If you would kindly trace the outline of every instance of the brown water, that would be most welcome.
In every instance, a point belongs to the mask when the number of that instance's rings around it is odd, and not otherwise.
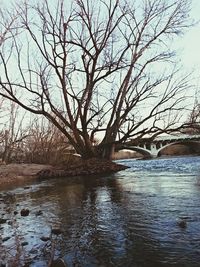
[[[91,177],[67,179],[62,178],[30,184],[22,188],[10,188],[6,191],[0,191],[0,217],[8,220],[0,224],[0,266],[23,266],[46,267],[52,257],[61,258],[70,266],[84,266],[91,267],[96,266],[151,267],[185,267],[196,267],[200,265],[200,157],[186,157],[143,161],[127,160],[121,162],[131,167],[131,168],[113,175],[101,177]],[[21,217],[20,210],[27,207],[31,213],[26,217]],[[180,227],[179,223],[183,221],[185,227]],[[52,233],[52,229],[58,229],[57,233]]]

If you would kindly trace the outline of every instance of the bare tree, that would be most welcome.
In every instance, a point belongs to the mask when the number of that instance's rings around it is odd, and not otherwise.
[[[22,142],[26,139],[28,135],[27,133],[27,129],[24,125],[25,112],[24,112],[20,114],[20,110],[19,105],[18,107],[16,103],[13,102],[9,103],[4,103],[4,108],[2,112],[1,111],[2,117],[0,131],[0,156],[2,161],[6,163],[11,163],[9,162],[14,161],[21,156],[22,152]]]
[[[187,122],[189,127],[183,130],[184,133],[195,135],[198,134],[199,136],[200,132],[200,104],[198,99],[199,99],[198,95],[196,95],[195,100],[195,102],[192,110],[189,115],[187,119]]]
[[[129,138],[139,138],[156,135],[162,132],[168,132],[182,128],[180,120],[185,107],[185,95],[189,88],[187,77],[179,77],[179,73],[175,66],[174,53],[170,48],[175,37],[184,31],[188,25],[189,0],[151,0],[130,2],[123,0],[100,0],[94,1],[74,0],[70,6],[68,1],[58,0],[56,6],[45,0],[37,4],[24,3],[19,12],[22,33],[5,41],[1,47],[0,55],[1,63],[0,95],[13,101],[30,112],[43,115],[60,130],[79,154],[84,158],[97,157],[110,158],[114,144],[125,142]],[[98,145],[94,145],[94,140],[98,135],[102,137]]]
[[[5,40],[6,40],[13,37],[14,34],[15,36],[18,32],[17,19],[19,14],[17,10],[17,8],[14,12],[12,11],[9,12],[8,10],[4,9],[1,6],[0,10],[0,14],[1,18],[0,23],[0,48],[1,46]]]
[[[68,158],[69,158],[68,154],[70,153],[72,149],[66,139],[64,135],[51,123],[43,118],[39,120],[36,117],[28,127],[28,137],[24,141],[22,152],[23,150],[23,157],[25,162],[33,163],[52,164],[60,164],[64,162],[67,163]]]

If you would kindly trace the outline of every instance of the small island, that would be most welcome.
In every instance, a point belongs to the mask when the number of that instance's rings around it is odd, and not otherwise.
[[[125,169],[129,167],[110,161],[104,160],[91,159],[83,161],[81,160],[75,164],[71,164],[70,166],[56,166],[40,164],[24,164],[26,163],[18,164],[14,163],[5,165],[1,165],[0,170],[0,188],[7,185],[12,184],[20,185],[28,181],[33,180],[54,178],[63,177],[67,179],[76,176],[97,175],[108,174],[120,171]]]

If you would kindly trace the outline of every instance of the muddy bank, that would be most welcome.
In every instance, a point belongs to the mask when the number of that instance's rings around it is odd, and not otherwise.
[[[127,167],[110,161],[91,159],[93,160],[83,161],[77,164],[68,166],[69,167],[61,166],[57,167],[49,165],[33,164],[16,164],[0,165],[0,188],[7,185],[14,184],[22,184],[27,181],[35,179],[46,179],[58,177],[68,177],[101,174],[107,174],[120,171],[126,169]]]

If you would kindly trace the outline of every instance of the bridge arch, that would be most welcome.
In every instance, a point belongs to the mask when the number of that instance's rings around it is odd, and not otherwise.
[[[189,147],[191,145],[196,145],[196,144],[200,145],[200,141],[195,141],[188,140],[184,141],[177,141],[169,143],[161,147],[157,150],[157,157],[161,156],[160,155],[160,152],[164,150],[165,148],[175,145],[184,145]]]
[[[118,148],[116,152],[120,151],[126,149],[124,150],[129,150],[137,152],[148,158],[151,158],[152,156],[151,151],[141,147],[133,146],[129,146],[123,145],[125,146],[121,146],[119,149]]]

